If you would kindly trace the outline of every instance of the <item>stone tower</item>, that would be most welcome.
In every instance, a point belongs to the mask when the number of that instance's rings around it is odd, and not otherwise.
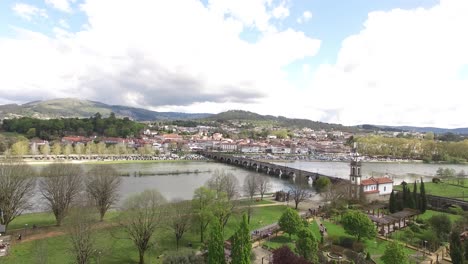
[[[350,165],[350,185],[351,183],[350,194],[353,199],[354,198],[359,199],[361,180],[361,162],[359,159],[359,155],[357,151],[357,145],[355,142],[354,144],[351,155],[352,155],[352,159]]]

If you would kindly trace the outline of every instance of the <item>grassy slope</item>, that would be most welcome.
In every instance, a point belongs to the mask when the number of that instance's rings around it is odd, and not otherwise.
[[[68,250],[69,244],[68,237],[63,235],[30,242],[23,242],[12,247],[10,256],[2,260],[1,264],[20,263],[34,263],[38,253],[42,247],[47,253],[49,263],[70,263],[71,256]],[[135,247],[130,240],[123,238],[127,237],[120,227],[111,227],[110,228],[102,229],[96,231],[96,244],[98,251],[102,251],[100,263],[135,263],[138,258],[138,255]],[[272,223],[276,222],[285,209],[285,206],[269,206],[256,208],[252,217],[250,226],[252,230]],[[168,229],[162,228],[156,232],[157,245],[147,253],[147,263],[161,263],[155,262],[156,256],[162,255],[164,251],[175,249],[175,241],[173,233]],[[30,226],[34,224],[40,226],[47,226],[55,224],[52,214],[42,213],[40,214],[29,214],[18,217],[11,225],[11,229],[23,229],[25,222]],[[187,233],[183,238],[180,244],[185,247],[190,241],[196,249],[200,247],[199,236],[195,229]],[[224,235],[226,239],[230,237],[238,227],[241,220],[241,215],[236,215],[231,218],[226,227]],[[106,221],[111,222],[116,221],[117,216],[117,212],[110,212],[106,217]]]
[[[462,196],[468,197],[468,187],[461,186],[457,186],[452,184],[444,183],[438,183],[438,184],[430,182],[427,182],[423,185],[425,185],[426,193],[427,194],[446,197],[464,197]],[[394,186],[395,190],[402,190],[402,186],[398,185],[399,186]],[[412,184],[410,184],[410,188],[412,191]],[[419,190],[419,186],[418,184],[418,188]]]

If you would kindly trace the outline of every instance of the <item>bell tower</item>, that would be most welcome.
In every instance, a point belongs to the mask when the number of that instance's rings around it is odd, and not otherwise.
[[[357,151],[357,143],[355,142],[351,153],[352,159],[350,165],[350,181],[351,187],[350,189],[351,193],[351,197],[358,198],[359,198],[360,189],[361,181],[361,162],[359,159],[359,155]]]

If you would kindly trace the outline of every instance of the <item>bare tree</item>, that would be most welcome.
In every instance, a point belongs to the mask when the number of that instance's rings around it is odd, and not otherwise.
[[[112,167],[104,165],[96,165],[89,171],[85,180],[86,191],[89,196],[98,210],[100,215],[100,221],[103,221],[104,216],[108,209],[118,201],[119,195],[118,191],[121,183],[121,179],[119,176],[117,171]]]
[[[290,195],[292,195],[292,197],[295,203],[295,209],[297,209],[300,202],[304,201],[310,194],[310,190],[308,185],[304,184],[296,184],[292,186],[290,190]]]
[[[247,218],[249,224],[250,220],[252,211],[252,205],[254,197],[258,189],[258,182],[256,178],[256,175],[252,174],[249,174],[245,177],[244,182],[244,186],[243,184],[244,191],[248,196],[249,198],[247,210]]]
[[[8,228],[9,223],[18,216],[25,210],[31,208],[30,199],[33,194],[36,182],[35,173],[31,167],[20,160],[8,159],[0,161],[0,224],[4,225]]]
[[[176,240],[176,250],[178,250],[180,241],[186,232],[190,228],[193,218],[192,209],[190,201],[177,200],[172,202],[169,206],[169,212],[167,216],[168,217],[167,221],[167,225],[173,232],[175,236]]]
[[[144,256],[146,251],[153,246],[155,242],[152,238],[156,230],[160,225],[165,213],[164,211],[165,207],[163,206],[166,202],[163,196],[156,190],[146,190],[141,193],[131,196],[124,203],[123,210],[121,216],[120,223],[124,230],[137,248],[139,253],[139,263],[144,264]]]
[[[215,190],[217,194],[218,194],[222,192],[226,193],[228,200],[230,200],[234,199],[238,195],[239,183],[237,178],[231,173],[226,173],[223,169],[222,171],[216,170],[211,178],[208,180],[207,185],[209,189]]]
[[[324,201],[332,203],[336,202],[340,200],[347,199],[349,198],[350,190],[350,184],[342,182],[338,183],[329,185],[325,187],[325,189],[319,194],[323,197]]]
[[[48,207],[53,213],[55,217],[57,226],[60,226],[68,211],[71,204],[75,201],[82,190],[82,178],[83,172],[80,166],[75,164],[53,163],[44,168],[41,173],[42,178],[39,183],[40,191],[46,202]]]
[[[95,247],[95,239],[92,230],[92,226],[95,220],[91,213],[91,208],[85,207],[77,207],[72,209],[71,211],[69,219],[66,223],[70,240],[71,245],[70,250],[74,257],[77,264],[85,264],[90,263],[91,258],[93,255]]]
[[[259,192],[261,196],[261,200],[263,200],[264,195],[271,189],[271,183],[269,178],[265,176],[261,175],[260,174],[257,178],[257,180],[258,192]]]

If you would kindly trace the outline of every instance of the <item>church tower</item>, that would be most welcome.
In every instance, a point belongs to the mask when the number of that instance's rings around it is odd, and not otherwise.
[[[351,156],[352,154],[352,159],[350,165],[350,181],[351,187],[350,189],[351,193],[351,197],[359,199],[361,180],[361,161],[359,161],[359,155],[357,151],[357,144],[355,141],[352,151]]]

